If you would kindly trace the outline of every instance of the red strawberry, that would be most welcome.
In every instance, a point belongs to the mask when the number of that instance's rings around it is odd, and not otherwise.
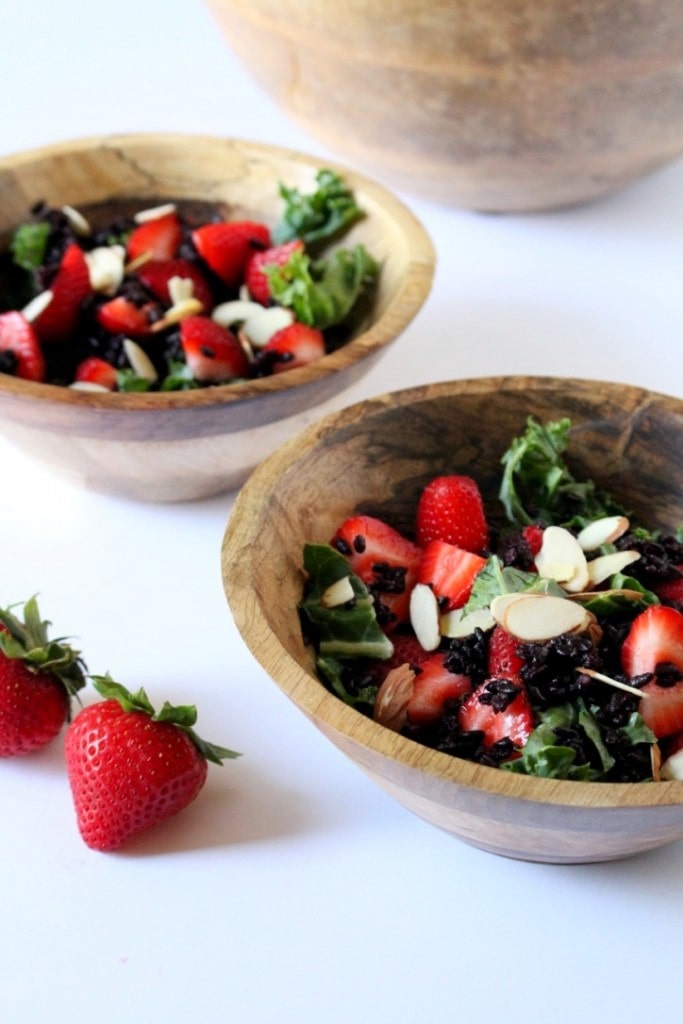
[[[459,723],[462,731],[483,731],[485,746],[489,746],[508,737],[516,747],[521,748],[526,742],[533,728],[533,714],[530,701],[525,690],[521,684],[513,684],[506,680],[486,680],[470,695],[462,706],[459,713]]]
[[[78,827],[84,841],[92,849],[107,851],[115,850],[134,836],[179,812],[197,797],[207,778],[207,760],[220,764],[224,758],[238,756],[234,752],[205,743],[192,730],[197,717],[195,707],[175,707],[165,704],[159,713],[154,710],[143,689],[133,695],[108,677],[97,677],[92,682],[105,699],[82,710],[68,727],[65,745],[66,765],[75,806]]]
[[[444,612],[463,607],[470,595],[475,577],[486,563],[484,558],[444,541],[435,540],[428,543],[424,549],[418,571],[418,582],[430,584]]]
[[[0,367],[8,367],[2,371],[23,379],[35,381],[44,381],[46,374],[45,363],[38,338],[32,326],[19,311],[10,311],[0,315]],[[3,357],[3,353],[10,354]]]
[[[523,658],[518,655],[517,650],[520,646],[520,640],[508,633],[501,626],[496,625],[490,635],[488,654],[488,674],[490,678],[504,678],[516,682],[520,682],[520,673],[524,663]]]
[[[249,368],[248,359],[239,341],[233,332],[204,316],[190,316],[181,322],[181,343],[187,364],[195,379],[200,382],[217,384],[245,376]]]
[[[321,358],[326,354],[324,337],[321,331],[299,322],[294,322],[276,332],[261,350],[265,355],[271,366],[272,370],[275,374],[304,366]]]
[[[267,267],[276,266],[280,267],[286,264],[294,252],[303,252],[305,246],[301,240],[294,240],[264,250],[253,254],[249,259],[245,271],[245,282],[253,300],[267,306],[272,298],[269,280],[266,271]]]
[[[352,571],[361,578],[366,585],[373,588],[377,599],[388,610],[388,621],[384,623],[385,628],[392,629],[399,623],[408,620],[410,592],[415,584],[422,552],[418,546],[378,518],[362,515],[349,518],[339,527],[331,541],[332,545],[348,558]]]
[[[149,290],[154,296],[167,305],[172,304],[168,286],[170,280],[174,277],[191,280],[193,287],[193,296],[202,304],[204,313],[210,311],[213,305],[213,297],[211,289],[203,275],[196,265],[187,260],[179,259],[170,259],[166,260],[151,260],[143,264],[136,272],[136,276]]]
[[[683,676],[683,613],[673,608],[662,605],[652,605],[639,614],[633,622],[623,644],[621,653],[622,667],[629,677],[633,677],[654,672],[658,664],[671,663]]]
[[[442,540],[469,551],[479,553],[488,548],[489,536],[481,493],[475,481],[467,476],[450,475],[434,478],[424,489],[419,499],[416,517],[416,540],[422,547],[433,540]]]
[[[436,652],[420,664],[415,678],[412,695],[407,705],[407,719],[417,725],[425,725],[435,721],[442,716],[446,702],[459,700],[471,691],[472,685],[469,676],[451,673],[444,664],[444,655]]]
[[[236,288],[242,283],[247,263],[252,253],[268,248],[271,243],[270,230],[265,224],[251,221],[233,221],[207,224],[192,232],[192,239],[197,251],[214,273],[231,288]]]
[[[638,709],[644,722],[654,733],[658,739],[683,731],[683,680],[676,682],[671,686],[661,686],[654,679],[642,687],[643,694],[648,694],[640,701]]]
[[[151,327],[154,317],[155,307],[151,302],[140,308],[129,299],[122,296],[118,296],[102,304],[98,309],[96,315],[98,322],[106,330],[116,334],[120,333],[135,338],[145,337],[151,333]]]
[[[153,259],[160,260],[171,259],[175,256],[182,239],[182,229],[177,213],[173,210],[162,215],[146,221],[135,227],[129,236],[126,248],[128,260],[132,261],[140,258],[147,254]]]
[[[527,544],[531,555],[534,559],[541,549],[543,538],[543,527],[532,524],[523,527],[521,532],[523,537]]]
[[[677,577],[658,584],[655,589],[658,596],[663,603],[670,603],[683,604],[683,564],[676,567],[679,574]]]
[[[96,384],[111,391],[116,390],[118,379],[117,371],[110,363],[98,357],[93,356],[85,359],[77,366],[74,375],[74,381],[79,382]]]
[[[52,296],[50,303],[34,320],[34,328],[42,343],[56,343],[65,341],[74,333],[78,324],[82,303],[92,292],[88,267],[83,252],[76,243],[71,243],[66,248],[57,271],[49,286]]]
[[[433,656],[430,652],[425,651],[415,636],[411,635],[396,634],[392,635],[393,653],[390,658],[375,663],[372,667],[373,678],[380,684],[390,671],[405,664],[414,669]]]
[[[85,685],[84,665],[79,654],[63,641],[48,640],[48,622],[41,620],[36,601],[33,597],[23,605],[23,622],[10,609],[0,610],[0,757],[23,755],[41,748],[55,738],[70,715],[71,697]]]

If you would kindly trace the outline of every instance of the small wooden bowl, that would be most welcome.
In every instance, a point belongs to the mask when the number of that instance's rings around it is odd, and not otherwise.
[[[257,463],[313,419],[344,404],[344,392],[365,374],[422,307],[431,287],[435,260],[432,242],[411,212],[386,189],[362,176],[337,165],[366,215],[342,241],[346,247],[361,242],[382,264],[378,294],[365,325],[348,343],[312,365],[263,379],[198,390],[167,393],[87,393],[51,385],[38,384],[0,374],[0,430],[10,440],[63,476],[91,488],[142,500],[175,501],[205,497],[239,486]],[[171,199],[226,209],[233,218],[255,218],[273,225],[282,212],[278,183],[310,190],[321,159],[262,144],[212,137],[159,134],[110,136],[55,145],[0,160],[0,247],[36,201],[75,206],[103,224],[114,209],[126,203],[134,209]]]
[[[673,0],[489,0],[477,3],[470,0],[381,0],[350,4],[345,0],[312,3],[299,0],[206,0],[222,32],[245,68],[290,116],[322,143],[401,189],[453,205],[487,211],[525,211],[573,205],[615,190],[683,153],[683,6]]]
[[[355,510],[388,517],[400,529],[411,530],[418,492],[432,476],[445,472],[468,473],[480,481],[489,510],[496,508],[501,455],[532,413],[543,422],[566,415],[572,419],[571,461],[576,473],[588,475],[620,497],[646,522],[673,530],[683,519],[683,401],[632,387],[571,379],[511,377],[471,380],[420,387],[359,403],[304,431],[261,465],[239,494],[224,536],[222,570],[229,605],[246,644],[281,689],[336,746],[391,795],[421,817],[475,846],[511,857],[559,863],[600,861],[621,858],[683,838],[683,782],[617,784],[558,781],[514,775],[426,748],[371,721],[330,694],[315,677],[312,650],[303,643],[297,609],[303,587],[302,550],[305,541],[328,542],[338,524]]]

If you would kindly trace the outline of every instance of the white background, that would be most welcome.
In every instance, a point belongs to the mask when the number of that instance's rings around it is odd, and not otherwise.
[[[0,764],[0,1017],[6,1024],[173,1022],[202,1018],[258,1024],[421,1024],[427,1020],[485,1022],[655,1021],[680,1012],[680,972],[671,971],[679,951],[683,902],[683,845],[620,863],[574,867],[531,865],[479,852],[422,823],[378,790],[304,720],[248,654],[234,627],[222,591],[218,556],[233,496],[182,506],[146,506],[80,491],[30,462],[0,440],[0,602],[5,606],[36,593],[56,635],[75,635],[91,669],[146,688],[153,700],[197,703],[201,734],[245,753],[239,761],[212,768],[202,796],[182,815],[114,856],[89,852],[77,834],[59,740],[41,755]],[[427,381],[503,373],[545,374],[613,379],[683,396],[681,277],[683,246],[683,163],[679,162],[607,199],[580,209],[534,216],[483,216],[404,196],[434,238],[439,260],[433,293],[420,316],[348,400]],[[0,0],[0,153],[105,132],[167,130],[234,135],[331,156],[283,116],[234,60],[200,0],[118,0],[118,4]]]

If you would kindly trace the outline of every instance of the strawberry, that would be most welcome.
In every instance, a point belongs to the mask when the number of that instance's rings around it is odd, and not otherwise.
[[[74,381],[79,382],[96,384],[108,390],[113,391],[117,389],[118,377],[115,367],[106,361],[96,356],[85,358],[77,367],[74,374]]]
[[[245,283],[252,299],[264,305],[268,305],[272,298],[270,284],[266,268],[275,266],[279,267],[284,266],[295,252],[304,252],[304,243],[299,240],[293,240],[255,253],[249,257],[245,270]]]
[[[124,296],[118,296],[102,304],[98,309],[96,315],[99,324],[106,330],[115,334],[124,334],[133,338],[141,338],[150,334],[156,308],[151,302],[140,307]]]
[[[205,316],[189,316],[182,321],[180,329],[181,343],[187,364],[195,379],[200,382],[217,384],[245,376],[249,368],[247,356],[239,341],[233,332]]]
[[[488,746],[507,738],[519,749],[524,746],[533,728],[533,714],[531,704],[525,689],[521,684],[515,684],[507,680],[489,679],[483,683],[466,699],[459,712],[459,725],[464,732],[481,731],[484,735],[484,745]]]
[[[417,725],[425,725],[435,721],[442,716],[446,702],[459,700],[471,691],[472,685],[469,676],[450,672],[444,664],[444,655],[439,652],[430,656],[419,665],[413,687],[413,691],[407,706],[407,717],[410,722]]]
[[[448,611],[464,606],[470,595],[475,577],[487,562],[484,558],[441,540],[433,540],[425,546],[420,562],[417,581],[431,585],[443,611]]]
[[[34,328],[41,342],[51,344],[65,341],[74,333],[78,325],[82,303],[92,292],[89,272],[83,251],[76,243],[70,243],[65,250],[58,269],[49,286],[52,296],[50,303],[34,320]]]
[[[630,678],[655,672],[656,667],[660,664],[672,664],[683,676],[683,613],[673,608],[663,605],[651,605],[635,618],[623,643],[621,653],[622,667]]]
[[[437,477],[427,484],[419,498],[416,516],[416,540],[422,547],[433,540],[442,540],[473,553],[479,553],[487,549],[489,542],[489,535],[481,493],[475,481],[467,476],[450,475]]]
[[[387,617],[388,621],[382,624],[389,630],[408,619],[410,593],[415,583],[422,553],[419,547],[383,521],[375,517],[360,515],[346,519],[337,530],[329,543],[348,558],[351,568],[375,594],[376,600],[381,606],[381,618]]]
[[[644,722],[652,731],[658,739],[671,736],[683,730],[683,679],[669,686],[660,685],[655,678],[642,687],[642,693],[648,695],[640,701],[638,709]]]
[[[166,213],[137,225],[129,235],[126,247],[128,260],[133,261],[149,254],[151,259],[162,260],[171,259],[175,256],[182,239],[182,228],[177,214],[174,210]]]
[[[415,670],[432,656],[431,652],[425,651],[415,636],[399,634],[392,635],[393,654],[383,661],[377,661],[372,667],[372,676],[380,684],[388,673],[394,669],[406,664]]]
[[[159,712],[155,711],[143,689],[132,695],[127,689],[107,677],[93,677],[93,685],[104,699],[81,710],[67,729],[65,745],[67,771],[74,801],[78,827],[84,841],[90,848],[101,851],[114,851],[134,836],[179,812],[197,797],[207,778],[207,760],[220,764],[223,759],[239,756],[234,752],[206,743],[193,730],[197,715],[194,706],[174,707],[166,703]]]
[[[41,748],[54,739],[70,716],[71,698],[85,685],[84,664],[79,654],[62,640],[48,639],[49,622],[41,620],[36,600],[32,598],[24,604],[22,621],[9,609],[0,610],[0,757],[24,755]]]
[[[20,311],[10,311],[0,315],[0,370],[4,365],[8,368],[2,371],[23,379],[35,381],[44,381],[46,376],[46,367],[39,341],[33,326],[25,318]]]
[[[662,602],[667,603],[683,604],[683,564],[676,567],[679,574],[677,577],[657,584],[654,589]]]
[[[517,652],[520,642],[517,638],[508,633],[500,626],[496,625],[490,635],[488,654],[488,674],[490,678],[501,678],[508,679],[514,682],[519,682],[521,669],[524,665],[524,660]]]
[[[214,273],[229,287],[236,288],[242,283],[247,263],[253,252],[269,248],[271,241],[269,228],[263,223],[251,221],[233,221],[206,224],[192,231],[192,240],[198,253]]]
[[[543,527],[533,524],[531,524],[523,527],[521,533],[529,549],[532,558],[534,559],[541,549],[543,538]]]
[[[203,312],[208,313],[213,306],[213,297],[211,289],[204,276],[196,265],[187,260],[181,259],[167,259],[165,260],[151,260],[143,264],[135,273],[138,278],[156,298],[165,304],[170,305],[169,282],[173,277],[190,280],[193,286],[193,296],[202,304]]]
[[[261,351],[275,374],[304,366],[321,358],[326,354],[324,337],[321,331],[315,328],[299,322],[294,322],[275,332]]]

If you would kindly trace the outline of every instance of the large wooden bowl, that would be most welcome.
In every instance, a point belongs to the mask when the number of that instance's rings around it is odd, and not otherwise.
[[[351,341],[313,365],[258,380],[198,390],[169,393],[87,393],[0,375],[0,429],[4,436],[66,478],[92,488],[139,499],[166,501],[200,498],[239,486],[258,462],[313,419],[344,404],[344,392],[360,379],[419,311],[431,288],[435,258],[431,241],[413,214],[385,188],[345,168],[336,167],[349,183],[366,215],[343,240],[344,246],[362,242],[382,264],[378,293],[369,317]],[[38,199],[56,205],[68,204],[89,212],[92,222],[104,222],[114,206],[134,203],[134,209],[169,200],[194,201],[225,209],[233,218],[254,218],[274,224],[282,212],[278,182],[310,190],[321,160],[268,145],[221,138],[160,134],[99,137],[56,145],[0,160],[0,247]]]
[[[604,194],[639,177],[683,153],[683,6],[676,0],[430,0],[375,0],[365,3],[342,0],[206,0],[227,40],[244,66],[293,119],[324,144],[401,188],[437,201],[480,210],[525,211],[574,204]]]
[[[305,541],[327,542],[342,519],[355,510],[389,516],[397,527],[411,530],[418,492],[431,476],[445,471],[470,473],[481,482],[489,509],[495,507],[501,455],[531,413],[544,421],[566,415],[572,418],[572,466],[623,497],[646,522],[673,529],[683,520],[683,401],[631,387],[588,381],[514,377],[471,380],[420,387],[357,404],[306,430],[263,463],[240,492],[224,536],[222,569],[226,594],[236,623],[251,651],[281,689],[336,746],[391,795],[421,817],[469,843],[510,857],[549,862],[586,862],[620,858],[683,838],[683,781],[628,784],[589,783],[525,777],[481,766],[426,748],[369,720],[325,690],[314,674],[312,652],[303,642],[296,608],[302,592],[302,548]]]

